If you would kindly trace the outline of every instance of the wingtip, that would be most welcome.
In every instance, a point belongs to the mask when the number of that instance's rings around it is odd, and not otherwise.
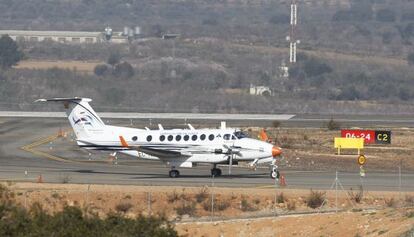
[[[38,102],[46,102],[48,100],[44,99],[38,99],[34,101],[35,103]]]

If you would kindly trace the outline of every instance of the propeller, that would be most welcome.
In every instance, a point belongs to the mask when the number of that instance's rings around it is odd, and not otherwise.
[[[231,170],[233,163],[234,155],[239,155],[240,157],[241,153],[240,155],[240,150],[236,149],[233,149],[237,147],[232,146],[234,147],[227,146],[229,145],[224,144],[223,147],[227,149],[226,155],[227,154],[228,154],[229,160],[229,170],[228,172],[230,176],[231,174]]]
[[[269,139],[269,138],[265,130],[266,129],[262,129],[259,134],[258,137],[260,140],[265,141],[267,142]]]

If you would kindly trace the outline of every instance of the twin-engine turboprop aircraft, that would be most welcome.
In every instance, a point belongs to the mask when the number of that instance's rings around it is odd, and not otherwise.
[[[194,129],[190,124],[188,129],[164,129],[160,124],[158,130],[140,129],[105,125],[89,104],[92,99],[74,97],[76,98],[64,98],[42,99],[36,101],[44,101],[62,102],[66,110],[69,121],[73,129],[77,139],[77,143],[80,147],[92,150],[97,150],[113,152],[117,152],[144,159],[157,160],[162,161],[170,167],[169,176],[174,178],[179,176],[178,167],[192,167],[200,163],[205,163],[212,164],[211,174],[219,177],[222,173],[221,169],[217,168],[217,164],[228,164],[230,174],[232,165],[242,161],[248,162],[252,166],[268,163],[271,167],[270,176],[273,178],[279,178],[279,173],[275,162],[277,157],[281,155],[281,148],[274,146],[267,142],[249,138],[242,131],[235,129],[223,128],[217,129]]]

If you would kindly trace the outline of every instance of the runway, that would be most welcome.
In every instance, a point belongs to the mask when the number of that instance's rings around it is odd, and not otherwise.
[[[60,128],[69,129],[67,120],[63,118],[28,118],[2,117],[0,121],[0,180],[28,181],[35,182],[41,174],[44,182],[62,183],[67,182],[72,183],[150,185],[156,185],[199,186],[210,185],[214,182],[214,186],[226,187],[279,188],[269,176],[269,171],[265,168],[254,171],[244,168],[233,167],[231,175],[227,175],[227,166],[221,167],[223,171],[223,176],[212,179],[209,166],[200,166],[190,169],[180,169],[181,177],[174,179],[168,178],[168,168],[158,162],[138,160],[123,156],[118,157],[117,165],[107,160],[107,154],[96,154],[89,156],[88,152],[78,148],[70,138],[62,139],[40,145],[34,149],[62,158],[63,161],[55,160],[25,151],[20,148],[55,134]],[[398,191],[399,177],[394,169],[388,172],[368,172],[366,177],[361,180],[358,172],[345,172],[339,171],[339,180],[346,190],[352,187],[357,188],[362,182],[365,190],[379,190]],[[303,171],[289,170],[285,171],[280,167],[286,178],[288,188],[325,189],[330,189],[335,179],[335,171]],[[403,173],[401,191],[414,191],[414,173]],[[111,124],[125,124],[129,120],[111,120]],[[148,123],[144,121],[135,121],[134,125]]]

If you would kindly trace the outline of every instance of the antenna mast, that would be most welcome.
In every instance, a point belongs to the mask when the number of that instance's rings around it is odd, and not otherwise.
[[[296,0],[291,0],[291,4],[290,21],[290,32],[289,36],[290,48],[290,55],[289,62],[292,63],[296,63],[296,52],[297,44],[301,41],[297,40],[296,41],[296,37],[297,17],[297,4]]]

